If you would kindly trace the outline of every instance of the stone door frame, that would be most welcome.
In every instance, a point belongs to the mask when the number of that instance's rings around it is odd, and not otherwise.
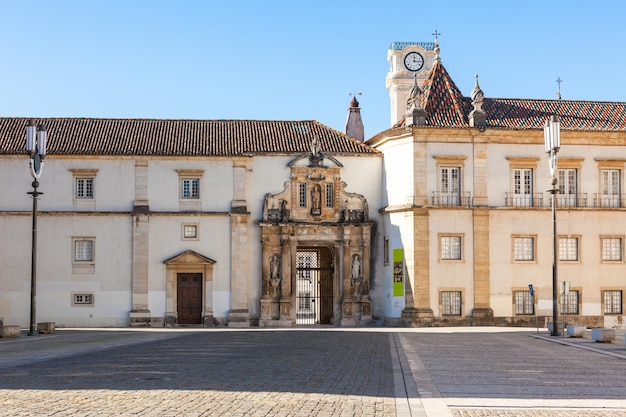
[[[178,274],[183,273],[200,273],[202,276],[202,308],[201,319],[203,326],[210,326],[214,325],[213,309],[213,269],[215,261],[194,251],[188,250],[164,261],[166,268],[166,311],[164,320],[164,324],[178,325],[177,299],[178,295],[177,280]]]

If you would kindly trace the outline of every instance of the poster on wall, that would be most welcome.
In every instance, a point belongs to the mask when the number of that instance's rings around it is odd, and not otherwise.
[[[403,249],[393,249],[393,296],[404,296],[404,268]]]

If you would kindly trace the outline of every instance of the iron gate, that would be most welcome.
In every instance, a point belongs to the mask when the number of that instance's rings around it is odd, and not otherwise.
[[[296,257],[296,324],[331,324],[333,311],[333,272],[332,257],[329,250],[325,248],[317,249],[298,249]]]

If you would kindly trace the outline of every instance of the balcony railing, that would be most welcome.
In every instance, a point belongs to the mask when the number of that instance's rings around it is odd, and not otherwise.
[[[471,206],[471,193],[469,192],[452,193],[438,192],[432,192],[432,197],[431,204],[434,206]]]
[[[557,194],[557,200],[556,200],[558,208],[582,208],[587,207],[587,193],[580,193],[578,194]],[[552,203],[551,196],[548,199],[548,204],[550,207]]]
[[[543,193],[523,194],[518,194],[510,192],[505,193],[505,205],[508,207],[526,207],[530,208],[535,207],[543,207]]]
[[[624,200],[623,196],[618,194],[602,194],[598,193],[594,195],[594,207],[599,208],[620,208],[625,207]]]

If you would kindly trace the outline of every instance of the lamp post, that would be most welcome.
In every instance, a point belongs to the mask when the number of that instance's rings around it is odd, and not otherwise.
[[[545,150],[548,156],[552,187],[548,192],[553,195],[551,199],[552,219],[553,255],[552,280],[552,299],[553,308],[552,329],[551,336],[559,336],[558,321],[558,282],[557,274],[558,252],[557,232],[556,211],[556,199],[559,191],[558,187],[557,166],[557,155],[560,148],[560,122],[557,115],[552,115],[546,123],[544,127],[544,132]]]
[[[34,191],[26,193],[33,197],[32,221],[32,241],[31,264],[31,283],[30,306],[30,327],[28,335],[33,336],[37,334],[36,325],[36,271],[37,249],[37,201],[42,192],[37,191],[39,184],[38,180],[42,173],[43,163],[46,153],[46,147],[47,133],[45,125],[41,124],[36,127],[31,119],[26,129],[26,150],[30,158],[30,169],[33,179],[32,186]]]

